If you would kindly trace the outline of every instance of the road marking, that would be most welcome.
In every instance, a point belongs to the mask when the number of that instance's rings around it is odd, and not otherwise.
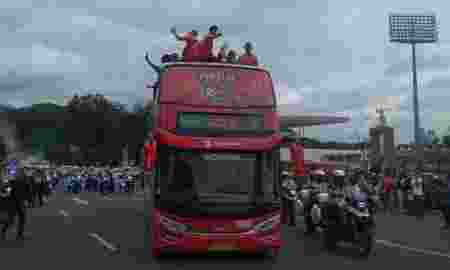
[[[59,213],[60,214],[64,216],[65,217],[69,217],[69,216],[68,212],[64,210],[60,210]]]
[[[118,250],[118,248],[108,242],[99,236],[98,234],[94,233],[90,233],[89,236],[90,237],[95,239],[96,240],[103,246],[109,250],[113,252],[119,251]]]
[[[79,199],[80,198],[74,197],[73,200],[74,201],[79,204],[82,205],[88,205],[88,201]]]
[[[436,251],[429,250],[416,248],[407,246],[405,245],[399,244],[386,240],[376,240],[376,243],[379,244],[389,247],[398,248],[406,250],[417,253],[420,253],[426,255],[430,255],[442,257],[449,259],[450,259],[450,254],[443,253]]]

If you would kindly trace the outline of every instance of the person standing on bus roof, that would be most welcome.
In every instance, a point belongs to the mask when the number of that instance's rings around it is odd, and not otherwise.
[[[253,46],[250,42],[246,42],[244,46],[245,52],[244,54],[239,57],[238,62],[239,64],[244,65],[249,65],[256,66],[258,65],[258,61],[256,56],[253,53]]]
[[[214,59],[213,50],[214,44],[214,40],[222,36],[222,33],[218,33],[219,29],[217,25],[214,25],[209,28],[209,33],[200,41],[198,43],[193,46],[197,49],[193,49],[198,51],[198,60],[203,61],[213,61]]]
[[[220,49],[217,55],[216,60],[218,62],[225,62],[227,54],[228,45],[226,44],[224,44]]]
[[[226,63],[231,64],[237,64],[237,55],[235,51],[234,50],[230,50],[227,55],[226,58]]]
[[[177,35],[176,29],[175,27],[171,27],[170,31],[175,37],[178,41],[183,41],[185,42],[185,46],[182,53],[182,61],[195,61],[196,56],[196,52],[194,51],[198,48],[197,47],[196,45],[198,41],[197,39],[198,35],[198,31],[197,30],[193,30],[182,36],[178,34]]]

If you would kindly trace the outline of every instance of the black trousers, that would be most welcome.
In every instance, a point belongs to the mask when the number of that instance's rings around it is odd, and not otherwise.
[[[446,225],[450,225],[450,205],[446,202],[442,203],[441,203],[440,207],[439,207],[444,219],[444,221]]]
[[[24,236],[24,231],[26,220],[26,211],[23,202],[14,201],[10,202],[12,203],[10,208],[8,212],[8,218],[2,229],[2,236],[4,237],[9,228],[14,224],[14,221],[16,216],[18,217],[18,221],[17,238],[20,238]]]
[[[283,218],[282,223],[286,224],[287,222],[289,225],[290,226],[295,226],[296,224],[294,207],[294,203],[293,201],[282,198],[282,209],[283,213],[282,216]]]
[[[43,198],[45,191],[45,184],[46,183],[42,182],[38,184],[37,192],[36,196],[39,204],[39,206],[43,206]]]

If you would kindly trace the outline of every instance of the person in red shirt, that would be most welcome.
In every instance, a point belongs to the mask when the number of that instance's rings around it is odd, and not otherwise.
[[[235,51],[234,50],[230,50],[227,55],[225,61],[226,63],[231,64],[237,64],[237,55]]]
[[[382,198],[384,206],[384,211],[387,212],[392,212],[392,202],[393,180],[392,175],[390,170],[386,170],[385,174],[383,177],[383,181],[382,185],[383,189]]]
[[[196,52],[197,46],[195,46],[197,43],[198,32],[195,30],[193,30],[182,36],[178,34],[177,35],[176,28],[171,28],[171,32],[175,37],[178,41],[183,41],[185,42],[185,46],[183,50],[182,57],[182,61],[195,61],[196,59],[197,54]]]
[[[227,54],[228,45],[226,44],[224,44],[220,49],[220,51],[219,51],[217,56],[215,60],[218,62],[225,62],[225,61]]]
[[[240,56],[238,60],[238,64],[245,65],[249,65],[256,66],[258,65],[258,61],[256,56],[253,53],[253,46],[250,42],[246,42],[244,46],[245,52],[244,54]]]
[[[145,188],[145,182],[150,182],[148,183],[152,184],[152,177],[153,173],[152,172],[154,168],[156,160],[156,142],[153,137],[150,133],[149,139],[145,142],[143,152],[144,152],[143,163],[144,175],[143,180],[142,187]]]
[[[294,143],[289,145],[290,155],[291,159],[294,163],[294,176],[297,183],[300,186],[304,184],[305,169],[304,166],[304,150],[303,146],[299,143]]]
[[[209,33],[200,41],[194,46],[196,51],[198,54],[198,60],[203,61],[214,61],[213,49],[214,45],[214,40],[222,36],[222,33],[218,33],[219,30],[218,26],[214,25],[209,28]]]

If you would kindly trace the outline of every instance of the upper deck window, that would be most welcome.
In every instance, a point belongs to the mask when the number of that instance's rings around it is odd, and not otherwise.
[[[269,74],[263,70],[221,66],[174,66],[168,68],[162,75],[160,88],[160,102],[176,103],[190,105],[221,106],[236,106],[240,107],[259,106],[275,106],[275,99],[273,89],[272,81]]]

